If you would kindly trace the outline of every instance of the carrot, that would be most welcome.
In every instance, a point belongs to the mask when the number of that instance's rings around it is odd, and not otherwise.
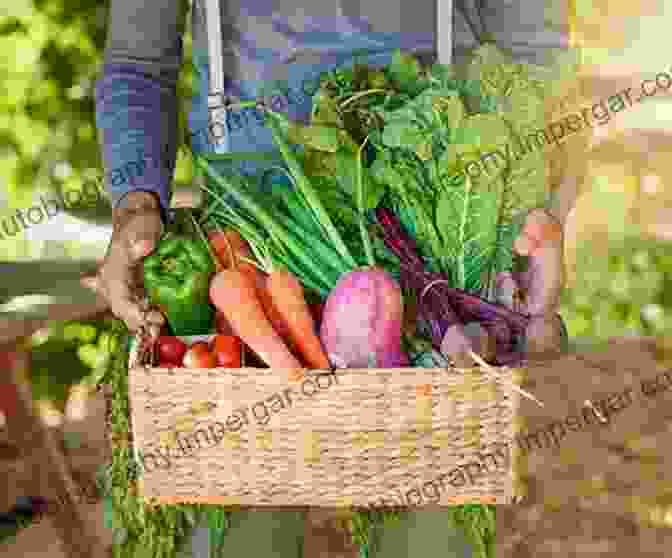
[[[240,260],[240,256],[251,258],[253,257],[248,244],[235,229],[226,229],[224,230],[216,230],[209,233],[208,238],[213,249],[224,268],[235,268],[244,263]]]
[[[256,266],[240,259],[242,257],[253,260],[254,256],[248,244],[235,229],[228,228],[223,230],[216,230],[209,233],[208,238],[211,246],[220,263],[218,270],[227,269],[234,269],[250,275],[254,280],[257,288],[264,288],[264,274]],[[218,333],[225,335],[233,335],[233,329],[224,315],[219,311],[216,312],[216,326]]]
[[[300,295],[300,299],[290,297],[290,300],[301,300],[300,310],[292,310],[277,302],[269,290],[270,276],[241,258],[254,259],[250,246],[234,228],[212,232],[209,236],[210,243],[225,269],[235,269],[251,277],[255,283],[259,300],[266,316],[277,333],[291,352],[296,358],[305,357],[301,348],[304,335],[303,331],[295,331],[290,322],[297,322],[303,326],[307,325],[306,316],[302,308],[306,306],[301,284],[292,276],[294,284],[291,289],[287,289],[288,280],[280,281],[280,290],[293,291]],[[305,361],[309,366],[318,369],[329,369],[329,363],[316,335],[312,314],[309,331],[313,332],[313,339],[307,340],[308,355],[311,362]],[[222,333],[230,334],[232,329],[228,321],[220,312],[217,319],[218,326]],[[278,272],[273,272],[279,277],[284,274]],[[297,316],[288,320],[287,316]],[[297,343],[297,339],[301,339],[301,343]]]
[[[330,369],[330,364],[321,342],[316,332],[315,323],[311,310],[305,299],[303,285],[290,271],[275,269],[266,277],[267,314],[274,326],[277,322],[276,330],[285,335],[285,340],[296,355],[300,356],[304,363],[311,369]]]
[[[271,324],[265,313],[259,297],[254,279],[248,274],[239,270],[226,269],[219,272],[213,279],[210,286],[210,299],[217,309],[226,317],[234,332],[246,344],[269,366],[275,368],[304,368],[301,364],[292,354]]]
[[[288,347],[294,356],[298,358],[301,354],[297,352],[295,344],[291,337],[291,332],[282,313],[276,307],[267,286],[269,276],[264,275],[261,283],[257,285],[257,293],[265,313],[272,326]]]

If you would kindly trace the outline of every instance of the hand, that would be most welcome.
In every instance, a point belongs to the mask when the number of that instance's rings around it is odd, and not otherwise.
[[[95,278],[82,279],[82,283],[91,288],[107,300],[114,315],[123,320],[131,331],[137,331],[141,325],[147,325],[158,333],[158,329],[164,324],[164,317],[159,311],[149,311],[143,303],[142,274],[141,260],[154,251],[163,229],[158,198],[154,194],[147,192],[132,192],[127,194],[120,204],[113,212],[113,234],[104,261]]]
[[[561,292],[565,282],[563,252],[563,228],[559,221],[543,209],[537,209],[530,212],[520,235],[514,243],[514,249],[518,254],[529,257],[529,266],[526,271],[518,273],[507,272],[498,274],[496,287],[498,301],[517,311],[531,315],[531,319],[525,334],[525,351],[528,355],[537,356],[561,351],[564,346],[564,330],[560,316],[557,314]]]

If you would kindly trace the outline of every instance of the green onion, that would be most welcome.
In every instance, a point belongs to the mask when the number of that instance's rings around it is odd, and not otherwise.
[[[330,278],[322,272],[320,265],[315,263],[315,259],[309,256],[302,248],[299,241],[261,207],[231,181],[227,181],[224,177],[218,175],[204,159],[197,157],[196,164],[202,167],[211,179],[221,187],[230,192],[237,201],[256,218],[270,236],[279,244],[283,244],[303,263],[317,276],[328,285]],[[220,200],[224,203],[220,196],[210,190],[205,185],[200,186],[215,198]]]
[[[371,240],[366,227],[366,204],[365,189],[363,183],[361,174],[362,168],[361,157],[362,151],[368,140],[368,136],[367,136],[358,150],[357,159],[357,188],[359,216],[359,226],[368,263],[371,267],[375,266],[375,260],[372,247]]]
[[[279,147],[282,154],[301,192],[311,207],[321,225],[324,227],[326,233],[336,249],[347,263],[353,268],[357,268],[357,263],[351,254],[312,187],[309,180],[304,173],[299,163],[281,134],[278,121],[280,117],[274,113],[268,113],[273,117],[269,121],[275,142]]]

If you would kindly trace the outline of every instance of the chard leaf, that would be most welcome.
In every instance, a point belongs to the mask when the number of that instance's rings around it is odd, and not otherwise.
[[[463,169],[461,163],[460,152],[455,144],[448,144],[442,155],[438,159],[439,176],[462,174]]]
[[[469,64],[466,73],[466,78],[480,83],[482,93],[495,97],[504,96],[508,86],[515,75],[520,72],[520,65],[515,63],[494,44],[485,44],[478,48],[474,53],[474,57]]]
[[[318,125],[325,125],[340,128],[344,125],[338,109],[338,105],[336,100],[325,92],[321,90],[316,94],[315,105],[315,110],[312,115],[311,120],[311,124]]]
[[[417,59],[413,56],[407,53],[403,53],[401,50],[397,49],[393,54],[391,65],[389,67],[389,73],[393,79],[403,91],[410,91],[414,90],[420,77],[421,67]]]
[[[461,127],[456,130],[454,143],[458,153],[461,154],[477,149],[484,152],[488,152],[507,143],[510,138],[509,133],[509,129],[506,123],[499,115],[492,113],[486,114],[477,114],[470,116],[464,120]]]
[[[362,177],[365,187],[365,209],[368,210],[375,209],[380,204],[382,199],[384,196],[387,189],[384,184],[372,178],[370,174],[363,169]]]
[[[398,121],[403,122],[414,123],[417,118],[417,114],[411,103],[409,102],[400,107],[393,110],[387,110],[383,108],[376,109],[376,112],[382,117],[385,122]]]
[[[370,175],[379,183],[387,186],[393,191],[399,192],[405,190],[405,180],[401,173],[394,168],[391,160],[389,152],[385,151],[377,157],[369,170]]]
[[[334,155],[335,171],[334,176],[342,191],[351,197],[354,196],[356,180],[356,166],[357,160],[354,154],[340,150]]]
[[[432,141],[425,141],[417,145],[415,152],[419,159],[425,162],[430,161],[433,156]]]
[[[497,193],[477,188],[472,179],[468,176],[463,187],[450,187],[443,190],[438,197],[435,219],[437,229],[442,238],[445,252],[450,259],[450,264],[455,270],[459,288],[471,290],[480,288],[480,276],[485,264],[492,259],[492,251],[496,249],[497,239],[497,226],[499,221],[498,200]]]
[[[422,143],[426,136],[426,132],[419,127],[405,120],[396,120],[387,123],[383,131],[383,144],[389,147],[403,147],[414,151],[420,143]]]
[[[339,147],[339,129],[335,127],[314,124],[300,128],[298,135],[299,143],[316,150],[331,153],[335,153]]]
[[[301,160],[302,165],[307,175],[312,177],[319,176],[333,176],[336,169],[336,165],[335,154],[313,149],[306,148],[302,157]]]
[[[343,129],[339,129],[337,133],[340,146],[346,149],[352,153],[357,153],[358,147],[357,143],[354,140],[351,135],[347,130]]]
[[[335,169],[334,176],[337,183],[344,195],[354,200],[356,191],[357,179],[357,166],[358,164],[357,155],[343,149],[341,149],[334,155]],[[373,180],[370,171],[362,167],[362,180],[365,190],[365,209],[370,209],[375,208],[385,191],[385,186],[377,181]]]
[[[506,112],[507,118],[514,126],[517,131],[526,126],[538,128],[543,127],[543,123],[545,107],[544,98],[532,84],[516,76],[512,81],[510,94],[507,98],[508,104]]]
[[[454,92],[447,92],[445,95],[437,96],[433,99],[432,108],[437,111],[445,117],[449,126],[452,130],[456,130],[461,126],[466,115],[465,108],[458,94]]]

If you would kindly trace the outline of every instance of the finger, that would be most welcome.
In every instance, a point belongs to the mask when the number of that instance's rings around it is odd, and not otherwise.
[[[126,226],[124,232],[124,241],[126,250],[129,257],[129,264],[134,265],[154,251],[162,232],[163,226],[158,212],[152,211],[146,211],[133,216]]]
[[[527,355],[534,357],[538,357],[555,355],[563,350],[564,341],[563,336],[563,327],[560,317],[556,314],[532,316],[525,333],[524,344],[524,350]]]
[[[129,329],[134,332],[139,330],[142,327],[161,328],[165,322],[165,319],[161,313],[155,310],[145,311],[141,303],[129,297],[116,297],[112,310],[115,315],[124,321]]]
[[[546,314],[552,314],[557,312],[560,304],[560,298],[564,282],[564,266],[562,245],[553,241],[547,241],[534,255],[530,256],[528,282],[525,297],[525,311],[531,315]]]
[[[535,209],[530,212],[527,217],[522,231],[520,236],[518,245],[522,251],[533,253],[536,247],[548,241],[560,241],[562,238],[563,228],[559,221],[553,217],[545,209]],[[524,250],[527,246],[528,250]]]
[[[527,256],[533,253],[538,249],[539,245],[539,240],[533,237],[523,233],[514,240],[514,249],[519,255]]]
[[[543,210],[535,210],[529,214],[523,231],[517,242],[517,250],[529,257],[529,263],[528,270],[515,276],[516,281],[525,294],[524,310],[530,314],[556,313],[559,306],[561,290],[564,284],[564,266],[562,236],[562,228],[558,221]]]
[[[145,306],[141,301],[136,288],[129,282],[130,274],[124,274],[124,270],[120,270],[120,273],[115,277],[110,278],[107,283],[108,291],[108,299],[110,302],[112,312],[119,318],[123,320],[131,331],[137,331],[142,325],[163,325],[164,319],[161,313],[154,310],[147,312]]]

